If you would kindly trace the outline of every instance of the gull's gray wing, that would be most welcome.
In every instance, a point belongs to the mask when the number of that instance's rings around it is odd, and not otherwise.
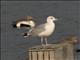
[[[46,30],[45,29],[46,24],[42,24],[38,26],[37,26],[34,28],[33,29],[31,32],[32,37],[33,36],[36,36],[40,33]]]

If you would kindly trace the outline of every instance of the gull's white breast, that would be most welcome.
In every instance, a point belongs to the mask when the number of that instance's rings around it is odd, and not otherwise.
[[[54,23],[48,24],[50,23],[46,23],[45,29],[46,30],[42,32],[37,36],[50,36],[53,32],[55,28],[55,24]]]

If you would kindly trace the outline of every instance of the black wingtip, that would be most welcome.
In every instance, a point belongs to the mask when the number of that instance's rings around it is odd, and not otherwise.
[[[17,28],[16,24],[14,22],[12,25],[13,28]]]
[[[77,50],[76,51],[76,52],[80,52],[80,49],[79,49]]]
[[[15,20],[13,23],[12,21],[12,26],[13,28],[17,28]]]
[[[17,28],[15,23],[13,26],[15,28]]]

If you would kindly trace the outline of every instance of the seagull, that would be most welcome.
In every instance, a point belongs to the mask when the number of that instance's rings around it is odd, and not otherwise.
[[[36,36],[41,38],[41,42],[42,46],[44,46],[43,41],[44,39],[47,46],[48,45],[47,41],[47,37],[51,35],[54,31],[55,29],[55,25],[54,21],[57,21],[58,19],[52,16],[48,16],[47,19],[46,23],[39,25],[31,29],[30,30],[29,32],[25,33],[23,33],[24,38],[25,37],[34,36],[32,37]]]
[[[35,22],[34,22],[32,17],[30,16],[26,16],[22,18],[17,20],[15,23],[14,25],[13,23],[13,26],[19,29],[22,27],[31,28],[35,27]]]

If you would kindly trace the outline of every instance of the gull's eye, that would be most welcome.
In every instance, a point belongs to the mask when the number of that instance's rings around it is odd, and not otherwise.
[[[51,19],[53,19],[52,17]]]

